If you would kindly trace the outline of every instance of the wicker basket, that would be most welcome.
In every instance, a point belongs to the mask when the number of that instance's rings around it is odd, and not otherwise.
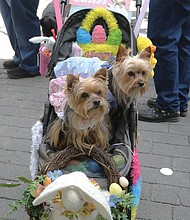
[[[72,147],[67,147],[67,148],[63,150],[58,152],[56,155],[51,158],[45,163],[43,165],[39,173],[39,175],[43,175],[47,174],[48,171],[53,171],[59,169],[63,169],[68,163],[70,161],[73,159],[76,159],[81,157],[84,156],[88,157],[94,160],[99,164],[101,165],[105,173],[106,178],[108,179],[109,183],[110,184],[114,182],[118,182],[119,178],[119,174],[118,169],[115,163],[111,158],[109,154],[104,150],[97,147],[92,147],[89,149],[84,149],[82,153],[79,149]]]

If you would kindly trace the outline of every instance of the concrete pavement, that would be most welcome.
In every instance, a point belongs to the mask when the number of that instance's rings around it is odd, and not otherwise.
[[[174,123],[155,123],[139,122],[139,128],[141,135],[141,142],[137,147],[139,154],[141,166],[142,180],[142,190],[141,199],[137,214],[137,220],[190,220],[190,111],[189,116],[185,118],[181,118],[180,122]],[[11,58],[12,52],[6,34],[0,32],[0,39],[7,43],[2,51],[3,44],[1,40],[0,56],[0,144],[0,182],[17,182],[17,176],[24,176],[30,178],[29,168],[30,158],[31,134],[31,128],[41,115],[44,103],[46,101],[49,82],[49,79],[40,76],[35,78],[27,79],[13,80],[7,78],[5,71],[2,66],[4,59]],[[0,219],[4,219],[5,214],[9,209],[8,204],[21,196],[21,191],[23,187],[14,188],[12,189],[0,188]],[[144,105],[149,97],[155,97],[154,85],[151,79],[149,91],[144,96],[139,99],[139,105]],[[28,218],[23,208],[10,217],[6,220],[27,220]],[[171,168],[174,172],[172,176],[165,176],[160,173],[160,168],[165,167]],[[7,53],[3,52],[10,51]]]

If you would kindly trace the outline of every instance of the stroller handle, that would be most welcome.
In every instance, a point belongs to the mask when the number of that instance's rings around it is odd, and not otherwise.
[[[136,0],[136,7],[139,6],[141,7],[142,5],[142,0]]]
[[[136,0],[136,17],[137,19],[140,13],[140,11],[142,4],[142,0]]]

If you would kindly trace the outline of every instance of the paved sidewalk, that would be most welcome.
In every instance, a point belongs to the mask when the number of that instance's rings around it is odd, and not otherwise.
[[[180,122],[174,123],[155,123],[139,122],[139,128],[141,135],[141,142],[137,147],[139,152],[142,176],[142,193],[137,215],[138,220],[190,220],[190,111],[189,116],[185,118],[181,118]],[[17,182],[16,176],[24,176],[30,178],[29,168],[30,158],[31,134],[31,128],[39,118],[42,112],[44,103],[47,97],[49,79],[40,76],[35,78],[15,80],[8,79],[5,71],[2,66],[4,59],[0,57],[0,152],[0,182]],[[4,219],[5,214],[9,209],[8,204],[21,196],[21,191],[23,186],[11,189],[0,188],[0,219]],[[151,79],[149,91],[144,96],[139,99],[139,104],[144,105],[149,97],[155,97],[154,85]],[[5,220],[25,220],[29,219],[24,210],[25,209],[18,209],[20,210]],[[172,176],[165,176],[160,173],[160,168],[165,167],[171,168],[174,172]],[[11,52],[10,45],[7,44],[9,52],[4,58],[11,58]],[[0,33],[1,38],[3,33]]]
[[[181,118],[180,122],[174,123],[153,123],[139,122],[140,131],[142,140],[138,147],[141,165],[142,175],[142,192],[141,199],[138,211],[137,219],[142,220],[189,220],[190,210],[190,120],[189,116],[186,118]],[[1,143],[0,150],[0,182],[17,182],[16,176],[24,176],[30,178],[29,169],[31,138],[31,127],[39,118],[43,109],[43,105],[47,97],[48,86],[49,80],[40,76],[32,79],[27,79],[15,80],[7,79],[5,72],[2,67],[2,58],[0,61],[0,99],[1,103],[0,108],[0,139]],[[22,187],[11,189],[4,189],[0,188],[0,217],[2,218],[9,209],[7,205],[20,196]],[[23,208],[9,218],[9,220],[27,220],[28,218]],[[144,97],[139,100],[141,104],[145,103],[149,97],[155,96],[153,84],[151,80],[151,86],[148,92]],[[170,167],[175,173],[171,176],[164,176],[158,171],[163,167]]]
[[[151,123],[139,121],[139,128],[141,135],[141,142],[138,147],[141,166],[142,180],[143,180],[142,187],[142,194],[137,216],[139,220],[190,220],[190,111],[189,116],[185,118],[181,118],[180,122],[174,123]],[[151,85],[149,91],[140,100],[138,105],[145,105],[149,97],[156,97],[155,94],[153,81],[151,79],[150,83]],[[173,170],[173,175],[169,176],[165,176],[160,173],[160,169],[165,167]]]

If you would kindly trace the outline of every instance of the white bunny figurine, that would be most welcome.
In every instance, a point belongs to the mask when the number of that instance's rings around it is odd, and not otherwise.
[[[54,44],[55,44],[55,40],[54,37],[50,36],[52,37],[37,36],[32,38],[31,39],[30,37],[29,42],[36,44],[41,43],[43,42],[44,46],[43,44],[43,50],[49,50],[47,51],[52,52]]]
[[[66,174],[59,177],[44,189],[44,190],[33,202],[34,206],[38,205],[44,202],[51,202],[56,197],[59,192],[61,192],[61,202],[59,206],[52,206],[51,212],[49,216],[49,220],[70,220],[65,213],[73,213],[77,216],[72,219],[85,220],[97,220],[98,216],[98,213],[107,220],[113,220],[111,213],[110,207],[107,200],[102,191],[99,190],[96,186],[91,183],[86,175],[81,172],[77,171],[69,174]],[[84,215],[84,210],[90,210],[89,214]],[[88,209],[87,206],[89,205],[93,208]]]

